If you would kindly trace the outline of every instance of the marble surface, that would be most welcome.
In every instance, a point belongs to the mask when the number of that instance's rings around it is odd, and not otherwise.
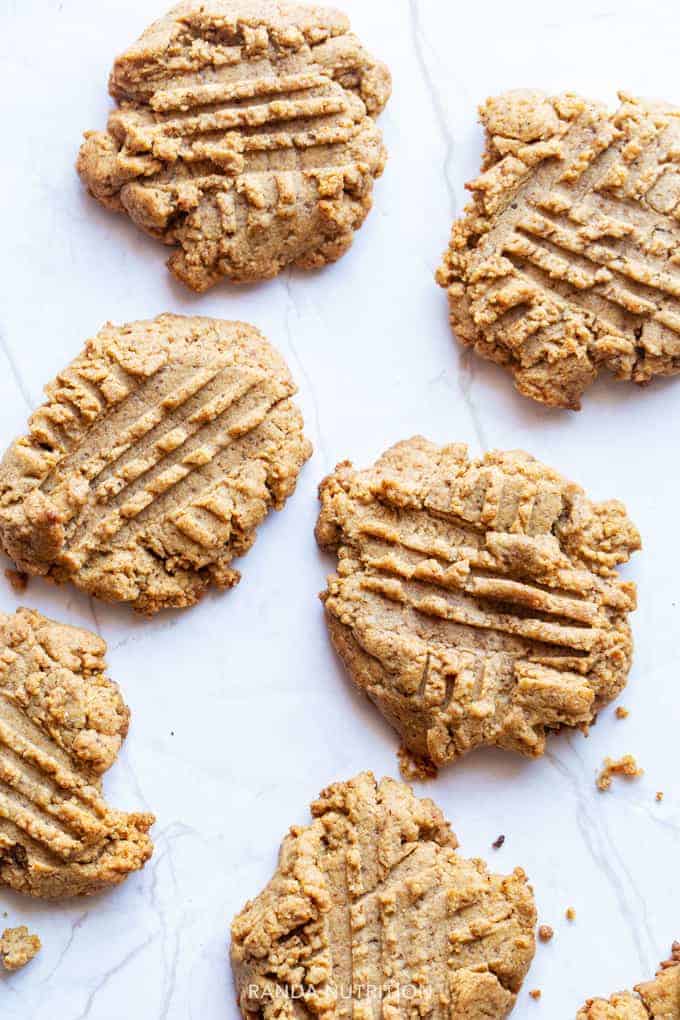
[[[348,256],[335,266],[314,274],[289,273],[262,285],[192,296],[165,272],[165,250],[85,196],[72,169],[82,129],[104,126],[109,104],[105,81],[112,58],[161,10],[159,0],[1,0],[0,65],[3,128],[0,338],[0,446],[20,432],[45,383],[107,319],[122,322],[168,310],[250,320],[264,330],[292,365],[314,453],[286,510],[264,524],[236,591],[208,596],[197,609],[147,620],[34,580],[20,600],[1,579],[0,610],[11,611],[20,601],[62,620],[96,629],[108,641],[110,673],[122,685],[134,717],[128,741],[105,786],[112,804],[155,811],[155,857],[116,891],[91,900],[44,906],[0,889],[0,922],[29,925],[41,935],[45,949],[26,971],[0,979],[0,1016],[11,1020],[237,1020],[227,956],[230,917],[269,880],[281,836],[325,783],[366,769],[396,776],[396,738],[386,724],[350,688],[328,644],[317,594],[333,564],[315,548],[316,485],[340,458],[365,465],[390,443],[418,431],[438,441],[465,440],[474,452],[493,447],[524,447],[585,485],[594,497],[621,497],[643,534],[645,549],[623,573],[639,585],[635,662],[622,703],[631,710],[624,722],[605,710],[588,739],[579,734],[554,738],[545,759],[532,763],[501,752],[477,752],[424,788],[450,816],[465,853],[487,857],[497,871],[523,865],[535,887],[541,921],[553,925],[556,937],[537,954],[513,1017],[572,1018],[583,999],[648,977],[680,932],[678,740],[680,698],[677,573],[679,569],[677,435],[680,379],[641,390],[604,380],[592,390],[580,415],[544,409],[518,396],[502,371],[461,352],[449,333],[445,298],[432,276],[482,148],[474,108],[487,94],[510,87],[570,88],[614,102],[616,88],[679,100],[677,72],[678,5],[670,0],[575,0],[560,6],[532,0],[459,4],[443,0],[344,0],[359,35],[394,69],[394,95],[381,121],[391,158],[375,193],[375,208]],[[630,751],[639,757],[645,776],[600,795],[593,782],[602,758]],[[501,851],[490,849],[499,832],[507,836]],[[544,992],[538,1004],[527,995],[536,986]]]

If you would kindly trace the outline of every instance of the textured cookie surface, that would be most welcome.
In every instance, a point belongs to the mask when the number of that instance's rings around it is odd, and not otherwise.
[[[345,252],[370,209],[373,180],[383,172],[386,155],[374,118],[384,107],[391,89],[389,72],[363,49],[344,15],[332,9],[264,0],[194,0],[173,9],[115,61],[109,88],[119,107],[110,115],[107,132],[88,132],[78,159],[78,173],[93,195],[109,208],[126,212],[137,225],[176,249],[167,265],[189,287],[202,292],[224,277],[240,282],[272,277],[290,263],[310,269],[336,259]]]
[[[577,1014],[577,1020],[680,1020],[680,942],[673,943],[671,958],[663,963],[652,981],[637,985],[634,993],[627,991],[613,995],[609,1000],[597,999],[589,1000]]]
[[[386,778],[378,784],[369,772],[325,789],[311,808],[314,821],[307,827],[293,827],[282,844],[277,871],[263,892],[246,906],[233,922],[231,955],[241,1012],[245,1018],[315,1016],[360,1018],[429,1016],[436,1020],[452,1017],[504,1018],[510,1012],[534,953],[535,911],[532,892],[521,869],[506,877],[488,873],[483,860],[466,860],[456,853],[457,840],[434,802],[415,798],[408,786]]]
[[[578,409],[581,395],[604,367],[618,378],[644,383],[654,376],[680,372],[680,109],[621,96],[621,105],[614,115],[601,105],[570,94],[549,97],[539,92],[517,91],[488,100],[479,111],[488,136],[482,175],[469,185],[474,199],[455,226],[437,281],[449,291],[451,323],[459,339],[485,357],[505,365],[513,373],[517,387],[524,394],[546,404]]]
[[[41,948],[41,942],[38,936],[30,934],[26,925],[11,929],[5,929],[0,938],[0,963],[7,971],[16,971],[28,964],[37,954]]]
[[[164,315],[152,321],[104,327],[46,390],[49,401],[31,417],[29,434],[13,443],[0,466],[0,539],[5,551],[22,571],[73,583],[101,599],[129,602],[143,612],[193,605],[211,583],[224,588],[236,584],[240,575],[229,564],[252,546],[258,526],[272,507],[279,509],[293,490],[300,468],[312,450],[303,435],[301,416],[289,397],[296,390],[284,362],[253,326],[218,320]]]
[[[0,613],[0,883],[32,895],[50,898],[94,893],[121,882],[129,873],[142,867],[151,856],[153,846],[147,833],[154,820],[150,814],[125,813],[110,808],[102,798],[101,776],[114,762],[128,729],[129,712],[116,685],[105,676],[105,642],[90,632],[53,622],[37,613],[21,608],[12,617]]]
[[[616,569],[639,545],[639,536],[619,502],[590,503],[581,489],[521,451],[488,453],[482,460],[470,461],[464,444],[438,447],[419,437],[395,445],[370,469],[358,472],[346,462],[321,483],[317,539],[323,548],[338,553],[337,575],[330,578],[323,597],[331,638],[357,686],[369,696],[400,734],[408,750],[440,766],[481,744],[492,744],[536,757],[544,751],[546,730],[565,726],[588,727],[599,707],[618,694],[626,681],[632,649],[627,613],[635,607],[635,587],[618,579]]]

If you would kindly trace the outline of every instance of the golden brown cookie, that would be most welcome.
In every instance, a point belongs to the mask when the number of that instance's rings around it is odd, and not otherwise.
[[[243,1018],[310,1015],[353,1018],[430,1016],[435,1020],[446,1017],[501,1019],[510,1012],[534,954],[536,915],[532,891],[521,868],[506,876],[490,874],[482,860],[463,858],[456,853],[457,841],[438,807],[429,799],[416,799],[408,786],[385,777],[378,785],[370,772],[328,787],[311,806],[312,824],[292,827],[282,844],[277,870],[266,888],[233,921],[231,959]]]
[[[452,326],[459,339],[485,357],[509,368],[521,393],[547,404],[579,410],[581,396],[603,367],[619,378],[645,383],[655,376],[680,372],[680,109],[620,95],[621,105],[613,115],[604,106],[569,93],[551,97],[536,91],[514,91],[486,101],[479,112],[487,137],[481,176],[468,185],[474,199],[453,227],[450,244],[436,279],[448,291]]]
[[[338,554],[338,568],[322,597],[331,637],[355,684],[366,693],[400,734],[407,749],[439,766],[481,745],[495,745],[531,756],[543,754],[546,731],[564,726],[587,728],[601,706],[615,697],[625,685],[633,646],[626,614],[635,608],[635,586],[617,578],[617,569],[641,543],[620,502],[591,503],[580,488],[522,451],[488,453],[480,460],[470,461],[464,443],[440,447],[419,437],[394,445],[370,469],[359,471],[343,462],[320,485],[321,511],[316,532],[320,547]]]
[[[176,249],[167,263],[172,273],[195,291],[204,291],[224,277],[234,281],[252,281],[273,277],[289,264],[313,269],[344,255],[371,207],[373,182],[384,170],[386,154],[374,117],[383,109],[392,88],[388,69],[370,56],[350,30],[349,20],[335,9],[265,0],[193,0],[180,4],[153,25],[115,62],[108,87],[119,107],[110,115],[107,132],[88,132],[78,158],[77,171],[93,195],[108,208],[127,213],[139,227]]]
[[[241,578],[230,562],[252,546],[257,528],[272,507],[280,509],[294,488],[301,466],[311,453],[300,414],[290,398],[296,389],[284,362],[256,329],[241,322],[163,315],[155,319],[116,327],[108,323],[46,390],[48,401],[31,416],[29,434],[15,441],[0,464],[0,542],[21,571],[73,583],[98,598],[126,602],[145,613],[195,604],[210,584],[227,589]]]
[[[60,624],[24,608],[12,616],[0,614],[0,884],[34,896],[49,898],[92,894],[123,881],[131,871],[142,868],[154,850],[147,832],[155,820],[150,814],[126,813],[110,808],[102,798],[101,777],[115,761],[128,729],[129,713],[117,686],[105,676],[105,641],[88,631]]]
[[[26,925],[15,928],[6,928],[0,937],[0,964],[8,971],[15,971],[21,969],[33,959],[41,949],[41,941],[38,936],[30,934]]]
[[[661,964],[654,980],[635,986],[635,994],[627,991],[613,995],[609,1000],[597,999],[588,1000],[577,1015],[577,1020],[680,1020],[680,942],[674,942],[672,949],[671,959]]]

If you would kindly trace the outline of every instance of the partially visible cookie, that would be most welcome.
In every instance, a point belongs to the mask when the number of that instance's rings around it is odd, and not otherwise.
[[[147,832],[155,820],[151,814],[123,812],[110,808],[102,798],[101,777],[115,761],[128,729],[129,713],[117,686],[105,676],[105,642],[88,631],[60,624],[24,608],[9,616],[0,613],[0,884],[34,896],[49,898],[92,894],[124,880],[130,872],[142,868],[154,850]]]
[[[21,969],[33,959],[41,949],[41,941],[38,936],[30,934],[26,925],[15,928],[6,928],[0,937],[0,964],[8,971],[15,971]]]
[[[15,441],[0,464],[0,543],[22,572],[73,583],[98,598],[127,602],[144,613],[194,604],[211,584],[227,589],[241,578],[230,563],[253,545],[256,530],[271,508],[280,509],[293,490],[301,467],[311,453],[299,411],[290,399],[296,388],[282,358],[255,328],[244,323],[164,314],[155,319],[116,327],[108,323],[46,390],[48,401],[31,416],[29,434]]]
[[[617,569],[640,545],[639,535],[619,502],[592,503],[580,488],[522,451],[488,453],[481,460],[470,460],[464,443],[439,447],[418,436],[391,448],[371,467],[361,472],[345,461],[320,486],[321,510],[315,534],[321,547],[338,556],[337,575],[330,577],[323,598],[331,639],[355,683],[377,705],[411,752],[439,766],[481,745],[495,745],[530,756],[542,755],[547,731],[565,726],[587,728],[600,708],[617,695],[626,683],[633,648],[627,614],[635,608],[635,586],[617,577]]]
[[[468,185],[474,199],[456,223],[437,280],[448,291],[452,326],[458,338],[483,356],[509,368],[522,394],[550,405],[579,409],[581,396],[603,367],[619,378],[646,384],[653,376],[680,373],[680,108],[622,95],[620,108],[612,114],[602,105],[569,93],[555,96],[527,90],[507,93],[485,101],[479,112],[488,138],[480,177]]]
[[[194,290],[205,291],[223,277],[239,282],[273,277],[289,264],[311,269],[335,260],[347,250],[370,209],[373,183],[383,170],[387,156],[375,121],[391,91],[390,71],[363,48],[343,14],[330,8],[264,0],[192,0],[175,7],[115,61],[108,88],[119,106],[110,116],[107,132],[88,132],[78,157],[77,170],[91,193],[108,208],[127,213],[139,227],[176,249],[167,263],[174,275]]]
[[[609,1000],[597,999],[588,1000],[577,1015],[577,1020],[680,1020],[680,942],[674,942],[672,949],[671,958],[661,964],[654,980],[635,986],[635,993],[627,991],[613,995]]]
[[[231,958],[242,1017],[351,1016],[361,1020],[382,1016],[397,1019],[416,1016],[483,1018],[494,1020],[509,1015],[534,954],[536,915],[532,891],[521,868],[506,876],[490,874],[481,859],[466,860],[456,853],[457,841],[441,812],[430,799],[417,799],[408,786],[385,777],[379,784],[370,772],[328,787],[312,805],[312,824],[292,827],[282,844],[277,870],[266,888],[240,912],[232,924]]]

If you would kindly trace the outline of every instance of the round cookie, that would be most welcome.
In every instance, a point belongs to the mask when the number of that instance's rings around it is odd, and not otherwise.
[[[176,7],[149,28],[115,63],[108,86],[119,107],[110,115],[107,132],[86,132],[76,168],[89,191],[106,207],[127,213],[139,227],[176,249],[167,264],[174,275],[196,291],[204,291],[224,277],[236,282],[272,278],[289,264],[312,269],[337,259],[347,250],[371,207],[373,182],[384,170],[386,154],[374,117],[383,109],[392,88],[388,69],[365,52],[344,15],[333,9],[267,0],[191,0]]]
[[[330,637],[356,685],[365,692],[399,733],[406,748],[426,764],[442,765],[481,745],[494,745],[535,757],[543,753],[547,731],[565,726],[588,728],[599,708],[616,696],[626,683],[633,646],[626,614],[635,608],[635,585],[619,580],[616,569],[640,546],[639,536],[619,502],[591,503],[580,488],[522,451],[488,453],[480,460],[470,461],[464,443],[440,447],[419,437],[394,445],[370,469],[359,471],[343,462],[320,485],[321,510],[315,534],[321,547],[338,556],[337,575],[330,577],[323,598]]]
[[[680,111],[673,107],[620,95],[621,107],[613,114],[600,104],[569,94],[550,97],[535,91],[514,91],[489,100],[479,109],[487,140],[481,175],[468,186],[474,199],[453,227],[450,244],[436,278],[448,290],[451,324],[459,340],[486,358],[506,366],[520,392],[542,403],[579,410],[581,397],[603,367],[619,378],[645,384],[654,376],[680,373],[680,176],[676,167],[680,136]]]
[[[232,925],[231,960],[243,1018],[308,1015],[357,1018],[431,1016],[435,1020],[447,1017],[477,1017],[498,1020],[509,1015],[534,954],[536,915],[532,891],[521,868],[506,877],[489,873],[483,860],[467,860],[456,853],[457,841],[438,807],[429,799],[417,799],[408,786],[385,777],[379,784],[370,772],[328,787],[311,806],[312,824],[293,828],[283,841],[275,874],[264,890],[239,913]]]
[[[95,634],[49,620],[36,612],[21,608],[12,616],[0,613],[0,884],[30,895],[47,898],[90,895],[123,881],[131,871],[142,868],[154,850],[147,832],[155,820],[151,814],[127,813],[110,808],[102,798],[101,777],[116,759],[128,729],[129,713],[116,684],[106,677],[106,643]]]
[[[301,466],[311,454],[300,413],[290,399],[296,388],[282,358],[251,325],[203,318],[164,315],[118,327],[108,323],[46,390],[48,401],[31,416],[29,434],[15,441],[0,464],[0,543],[22,572],[73,583],[98,598],[127,602],[144,613],[195,604],[210,584],[227,589],[241,578],[230,562],[254,543],[257,528],[271,508],[280,509],[294,489]]]

